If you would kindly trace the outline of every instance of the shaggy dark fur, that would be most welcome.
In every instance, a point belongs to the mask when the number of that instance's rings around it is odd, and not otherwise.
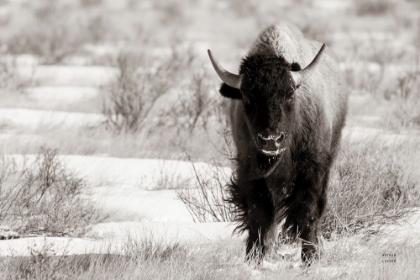
[[[240,91],[223,83],[219,91],[223,96],[237,100],[233,105],[231,113],[234,138],[237,149],[237,164],[234,177],[228,187],[231,195],[230,202],[236,206],[237,212],[238,232],[247,231],[246,254],[248,259],[253,256],[262,257],[269,247],[271,242],[277,238],[276,225],[283,221],[282,234],[294,239],[300,238],[302,242],[302,259],[308,263],[316,254],[318,239],[318,226],[327,202],[327,191],[330,169],[338,147],[342,128],[344,124],[346,111],[342,111],[338,116],[334,116],[335,122],[333,129],[328,129],[323,111],[328,109],[316,95],[312,99],[309,94],[302,94],[311,90],[311,86],[306,84],[300,93],[293,81],[289,72],[298,70],[302,67],[297,63],[288,63],[284,58],[273,55],[259,54],[244,58],[240,67],[240,73],[244,74]],[[274,133],[284,132],[286,137],[281,146],[287,149],[279,156],[266,156],[255,146],[255,134],[267,128]]]

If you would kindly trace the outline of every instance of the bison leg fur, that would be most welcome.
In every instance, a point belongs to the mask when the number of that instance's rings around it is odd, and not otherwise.
[[[274,238],[273,228],[274,220],[274,208],[271,195],[267,188],[264,180],[257,180],[252,182],[246,202],[245,228],[248,230],[248,237],[246,241],[246,257],[247,261],[255,260],[259,263],[271,246]]]
[[[313,259],[317,257],[319,252],[318,244],[319,239],[318,232],[319,224],[325,208],[327,199],[326,194],[328,179],[329,168],[325,169],[315,169],[310,174],[312,175],[304,174],[298,175],[295,184],[295,188],[292,195],[288,198],[289,202],[286,221],[283,228],[288,231],[291,236],[298,237],[302,242],[302,246],[301,257],[304,262],[310,265]]]

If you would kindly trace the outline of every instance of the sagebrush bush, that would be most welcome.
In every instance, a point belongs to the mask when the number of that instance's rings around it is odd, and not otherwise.
[[[116,62],[119,73],[113,81],[103,88],[104,96],[102,107],[102,112],[107,119],[107,124],[113,129],[118,132],[137,132],[143,129],[149,119],[151,110],[154,108],[159,98],[166,94],[172,86],[176,85],[182,78],[183,74],[191,64],[194,58],[191,51],[180,48],[175,44],[171,49],[171,54],[167,57],[153,62],[153,64],[148,62],[144,53],[137,54],[126,52],[121,52],[118,56]]]
[[[119,132],[136,132],[143,128],[151,110],[154,106],[158,98],[165,94],[169,89],[170,84],[166,75],[166,70],[164,66],[159,66],[154,72],[144,68],[138,68],[144,58],[138,57],[134,57],[128,53],[120,53],[117,59],[117,65],[120,72],[115,80],[103,88],[104,92],[104,97],[102,109],[103,114],[106,116],[108,125]]]
[[[8,94],[9,93],[14,94],[23,92],[24,88],[29,86],[32,82],[31,79],[24,78],[19,76],[15,60],[9,61],[0,60],[0,93],[4,93]]]
[[[200,73],[195,74],[188,83],[181,89],[177,95],[177,100],[168,108],[163,109],[160,114],[160,125],[171,127],[176,127],[180,134],[186,132],[190,136],[197,127],[207,130],[209,123],[213,117],[221,116],[222,100],[219,95],[211,94],[211,90],[215,87],[207,81],[210,80],[204,71]]]
[[[8,226],[22,235],[75,236],[82,235],[88,226],[98,221],[100,217],[90,200],[81,194],[85,186],[85,182],[67,170],[57,155],[57,150],[42,148],[33,162],[18,164],[11,159],[3,157],[0,162],[0,222]]]

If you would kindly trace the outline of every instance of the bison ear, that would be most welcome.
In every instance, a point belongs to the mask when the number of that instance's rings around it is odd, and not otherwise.
[[[219,91],[222,96],[232,99],[242,99],[242,95],[239,89],[231,87],[225,83],[222,83],[222,84]]]

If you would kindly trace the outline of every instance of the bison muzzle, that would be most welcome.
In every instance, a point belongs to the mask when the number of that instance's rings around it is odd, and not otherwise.
[[[327,192],[330,170],[338,149],[347,111],[347,97],[348,93],[342,73],[326,47],[315,41],[306,39],[296,27],[286,23],[278,23],[265,29],[258,37],[246,56],[242,59],[239,69],[239,74],[230,73],[221,66],[209,50],[209,56],[215,71],[223,82],[220,89],[220,94],[233,100],[230,111],[233,136],[237,150],[235,171],[231,182],[228,186],[231,202],[236,206],[237,231],[247,231],[246,254],[248,260],[256,258],[259,262],[279,235],[277,231],[281,223],[281,235],[302,242],[301,259],[309,264],[318,253],[319,223],[327,204]]]

